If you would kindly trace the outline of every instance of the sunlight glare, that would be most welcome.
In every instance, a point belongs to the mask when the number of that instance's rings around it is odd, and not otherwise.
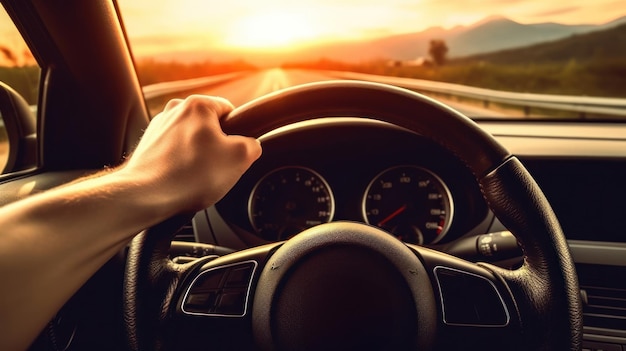
[[[257,13],[251,16],[244,17],[233,23],[228,35],[224,40],[225,46],[243,49],[273,49],[277,50],[294,48],[307,41],[314,39],[318,34],[313,26],[306,16],[297,13],[287,12],[266,12],[264,13]]]

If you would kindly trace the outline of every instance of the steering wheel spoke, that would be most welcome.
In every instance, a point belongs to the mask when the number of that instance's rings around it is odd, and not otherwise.
[[[519,338],[521,334],[519,319],[514,300],[508,287],[501,279],[490,270],[476,264],[436,251],[414,245],[408,244],[422,260],[431,277],[431,281],[436,298],[438,313],[438,326],[439,330],[437,343],[441,349],[460,349],[458,348],[489,350],[514,349],[514,345],[519,345],[514,340]]]
[[[207,345],[221,349],[252,349],[254,344],[251,329],[252,312],[251,305],[259,275],[269,254],[276,248],[277,244],[271,244],[230,254],[207,262],[199,266],[181,282],[171,316],[172,321],[171,344],[177,349],[191,350],[205,349]]]

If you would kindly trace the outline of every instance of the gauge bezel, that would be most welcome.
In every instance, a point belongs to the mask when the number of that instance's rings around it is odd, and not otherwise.
[[[324,177],[316,171],[306,166],[291,165],[276,168],[268,172],[256,182],[248,198],[247,210],[249,222],[255,233],[258,235],[260,231],[253,219],[253,215],[252,208],[254,195],[261,184],[271,176],[277,173],[288,169],[297,170],[303,170],[309,172],[319,180],[326,188],[330,199],[329,202],[329,210],[330,214],[327,221],[322,223],[329,223],[334,219],[335,211],[335,198],[331,187]]]
[[[440,187],[443,189],[443,193],[449,205],[449,211],[448,220],[445,222],[441,232],[438,236],[437,239],[426,244],[435,244],[440,242],[447,234],[454,220],[455,208],[452,194],[449,188],[442,178],[432,171],[424,167],[411,164],[403,164],[389,167],[378,173],[370,180],[363,194],[361,210],[362,210],[362,217],[366,223],[378,227],[374,224],[370,223],[367,213],[367,198],[373,184],[385,174],[394,170],[404,168],[411,168],[420,170],[429,174],[438,182]]]

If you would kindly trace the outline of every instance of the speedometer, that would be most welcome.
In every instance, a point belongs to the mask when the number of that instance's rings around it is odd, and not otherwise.
[[[414,166],[400,166],[387,169],[376,176],[369,184],[363,199],[363,215],[367,223],[374,225],[386,230],[405,242],[420,244],[429,244],[436,243],[444,237],[450,227],[453,215],[453,201],[449,190],[442,180],[433,173],[423,168]]]
[[[251,224],[259,236],[268,241],[285,240],[310,227],[331,221],[334,213],[334,200],[330,187],[321,175],[310,169],[302,167],[284,167],[271,172],[259,181],[255,187],[249,199],[248,213]]]

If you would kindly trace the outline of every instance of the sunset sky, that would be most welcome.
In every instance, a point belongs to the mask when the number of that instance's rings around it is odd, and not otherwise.
[[[395,34],[420,31],[433,26],[449,28],[459,25],[470,25],[490,15],[501,15],[522,23],[555,22],[567,24],[604,23],[626,14],[623,0],[381,0],[264,0],[119,0],[122,12],[135,54],[140,58],[158,54],[164,51],[175,52],[206,50],[254,50],[260,47],[278,52],[282,50],[293,50],[307,45],[334,40],[359,40]],[[15,47],[17,52],[23,52],[17,33],[4,13],[0,10],[0,47]],[[0,64],[7,59],[0,54]]]
[[[490,15],[501,15],[522,23],[555,22],[567,24],[602,23],[612,20],[626,13],[619,13],[615,10],[624,8],[624,0],[530,0],[356,0],[264,0],[222,0],[218,1],[196,0],[119,0],[122,11],[135,52],[140,56],[156,52],[166,43],[169,49],[191,50],[202,47],[233,49],[254,49],[262,46],[276,50],[294,49],[307,44],[331,40],[355,40],[423,30],[432,26],[453,27],[459,25],[470,25]]]

